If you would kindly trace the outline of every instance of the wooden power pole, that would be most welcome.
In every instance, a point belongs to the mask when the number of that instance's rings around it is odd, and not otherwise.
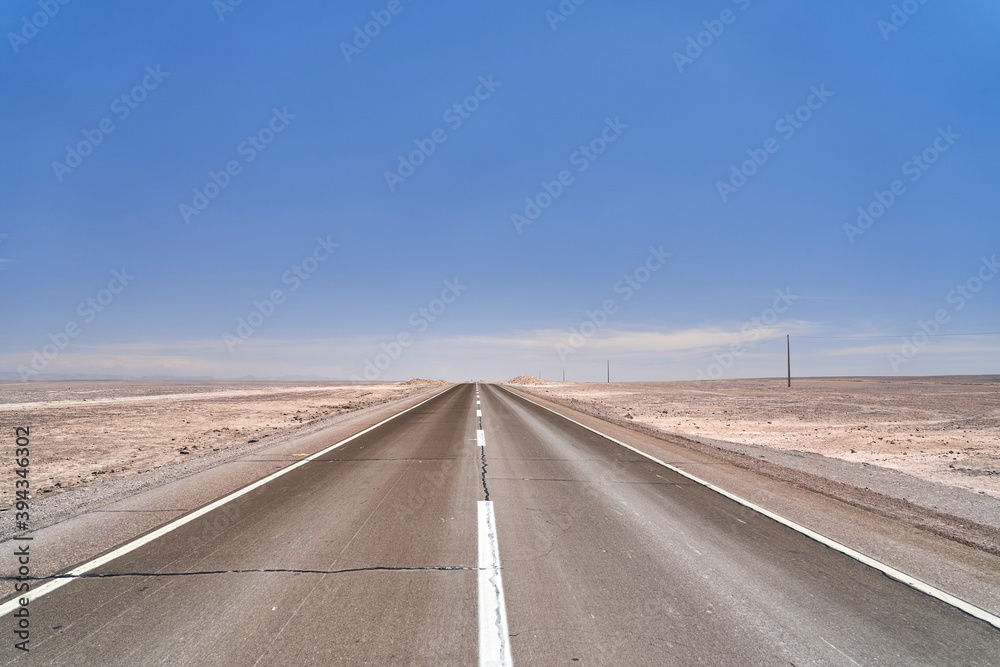
[[[791,376],[790,353],[790,334],[786,334],[787,363],[787,369],[788,374],[787,379],[787,386],[791,388]]]
[[[607,383],[610,383],[610,360],[608,360],[607,363]]]

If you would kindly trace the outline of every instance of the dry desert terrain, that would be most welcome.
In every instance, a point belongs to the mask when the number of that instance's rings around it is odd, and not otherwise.
[[[1000,497],[1000,376],[975,376],[892,378],[837,378],[795,379],[789,389],[784,379],[762,379],[645,383],[553,383],[522,376],[511,383],[543,396],[553,397],[595,413],[629,419],[668,433],[819,454],[894,469],[923,479]]]
[[[175,462],[260,441],[281,433],[355,410],[398,399],[426,389],[434,382],[414,380],[407,383],[365,385],[328,383],[238,382],[95,382],[85,381],[0,383],[0,422],[13,447],[15,426],[30,427],[32,496],[45,495],[90,485],[95,481],[149,471]],[[0,507],[11,506],[14,484],[0,485]],[[12,479],[13,458],[7,455],[0,465]]]

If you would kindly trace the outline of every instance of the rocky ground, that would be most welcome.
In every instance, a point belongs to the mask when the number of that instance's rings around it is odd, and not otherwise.
[[[631,420],[665,432],[792,451],[802,451],[894,469],[919,478],[1000,497],[1000,375],[913,378],[843,378],[795,379],[791,388],[785,387],[785,379],[766,379],[649,383],[554,383],[516,377],[520,386],[542,396],[556,397],[589,411]]]
[[[0,424],[9,441],[2,450],[10,453],[0,460],[0,475],[11,483],[0,485],[0,508],[12,505],[14,486],[14,427],[30,427],[30,475],[34,497],[91,485],[96,481],[154,470],[175,462],[254,443],[303,426],[427,390],[432,381],[412,381],[408,383],[364,385],[327,383],[206,382],[0,382]]]

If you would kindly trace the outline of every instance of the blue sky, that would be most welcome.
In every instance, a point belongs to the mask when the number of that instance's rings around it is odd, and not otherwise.
[[[610,357],[617,380],[771,376],[784,372],[783,335],[792,334],[794,371],[802,375],[999,373],[1000,337],[942,335],[999,330],[1000,283],[989,261],[999,250],[995,201],[1000,109],[1000,11],[990,2],[905,4],[914,13],[894,15],[893,2],[585,2],[564,18],[555,0],[504,6],[454,2],[276,3],[181,3],[69,2],[48,18],[38,2],[8,2],[0,12],[4,160],[0,164],[4,212],[0,227],[0,371],[37,377],[72,374],[363,377],[402,379],[414,376],[505,379],[521,373],[599,380]],[[518,229],[512,220],[560,177],[568,182],[536,219]],[[318,248],[318,238],[337,245],[305,280],[286,279]],[[386,177],[419,146],[435,149],[390,189]],[[854,229],[860,207],[878,211],[877,190],[895,199],[866,229]],[[213,173],[225,184],[197,215],[188,214]],[[720,184],[756,154],[744,183],[720,195]],[[657,270],[643,274],[651,247],[671,255]],[[618,282],[638,271],[647,280],[629,294]],[[585,324],[610,299],[614,307],[598,327]],[[70,169],[66,150],[81,144],[86,156]],[[456,278],[460,287],[451,303],[435,302]],[[794,296],[771,313],[777,289]],[[115,127],[92,147],[102,121]],[[277,289],[284,298],[271,309],[263,302]],[[926,150],[934,164],[907,164]],[[87,298],[108,302],[90,314]],[[127,285],[111,281],[124,267]]]

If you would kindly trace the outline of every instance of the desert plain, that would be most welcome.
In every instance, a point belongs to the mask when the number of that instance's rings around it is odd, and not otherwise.
[[[806,452],[893,469],[915,477],[1000,498],[1000,375],[909,378],[797,378],[789,389],[782,378],[680,382],[602,383],[547,382],[522,375],[511,384],[591,413],[647,426],[662,432],[715,442],[749,444],[780,450]],[[32,437],[31,475],[34,496],[46,496],[226,451],[236,452],[364,408],[395,401],[432,388],[441,381],[413,380],[406,382],[364,385],[330,382],[186,382],[61,381],[0,383],[0,420],[13,445],[13,427],[29,426]],[[0,507],[9,508],[13,499],[13,485],[0,485]],[[6,456],[0,469],[13,470],[13,457]]]
[[[784,378],[676,382],[600,383],[545,382],[526,375],[511,380],[512,385],[597,415],[628,420],[666,433],[724,442],[757,445],[781,450],[806,452],[893,469],[915,477],[1000,498],[1000,376],[984,376],[795,378],[789,388]]]
[[[182,461],[242,448],[349,413],[412,395],[437,383],[415,380],[409,382],[365,385],[329,382],[245,382],[65,381],[0,383],[0,423],[9,440],[8,455],[0,463],[5,479],[12,479],[14,428],[30,428],[32,496],[44,497],[107,480],[150,471]],[[0,507],[7,508],[12,504],[14,483],[0,485]]]

